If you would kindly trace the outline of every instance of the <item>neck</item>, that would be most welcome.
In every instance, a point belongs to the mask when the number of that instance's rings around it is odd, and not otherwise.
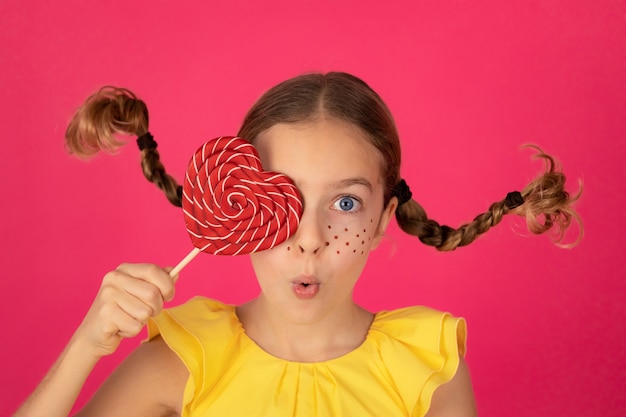
[[[364,341],[372,321],[373,315],[354,303],[351,299],[331,310],[314,320],[305,321],[286,315],[284,311],[273,307],[262,295],[257,298],[237,308],[237,314],[249,337],[264,350],[273,356],[292,361],[301,362],[317,362],[327,360],[341,356],[355,349]]]

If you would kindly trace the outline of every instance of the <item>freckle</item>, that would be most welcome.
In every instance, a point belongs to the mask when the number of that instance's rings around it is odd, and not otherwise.
[[[331,229],[331,225],[328,225],[328,229]]]
[[[345,242],[345,245],[348,246],[349,246],[349,242]]]
[[[356,237],[360,237],[360,235],[358,234],[356,234]]]
[[[325,242],[325,246],[329,246],[329,242]]]
[[[338,239],[338,236],[336,235],[335,234],[334,239]]]
[[[362,256],[364,253],[362,250],[361,252]]]
[[[348,230],[348,228],[343,229],[347,232]]]
[[[292,249],[288,246],[287,249],[289,251]]]
[[[366,229],[363,229],[363,232],[366,233]]]
[[[337,254],[340,254],[340,251],[337,251]]]
[[[366,242],[362,241],[362,245],[363,244]]]
[[[352,253],[356,253],[356,249],[352,251],[354,252]]]
[[[373,219],[370,219],[370,223],[373,223]]]

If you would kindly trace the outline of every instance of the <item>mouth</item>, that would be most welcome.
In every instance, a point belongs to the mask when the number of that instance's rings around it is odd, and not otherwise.
[[[303,299],[310,299],[316,296],[320,289],[320,283],[315,277],[307,276],[299,276],[296,280],[292,281],[291,285],[294,293],[298,298]]]

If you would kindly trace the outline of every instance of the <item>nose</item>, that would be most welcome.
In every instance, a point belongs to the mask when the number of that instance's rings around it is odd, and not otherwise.
[[[319,254],[326,245],[323,226],[320,216],[315,210],[305,209],[302,216],[298,227],[294,236],[295,239],[294,244],[298,251],[303,254]]]

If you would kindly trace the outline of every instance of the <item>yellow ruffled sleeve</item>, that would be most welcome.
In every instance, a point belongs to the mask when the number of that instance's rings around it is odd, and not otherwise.
[[[223,358],[233,334],[238,327],[237,322],[233,313],[235,307],[201,297],[195,297],[184,304],[163,311],[148,322],[148,338],[151,339],[160,335],[169,347],[176,353],[187,368],[190,374],[185,390],[183,400],[183,416],[191,414],[190,405],[200,393],[209,389],[211,384],[218,378],[222,370],[217,366],[206,366],[206,358]]]
[[[449,314],[425,307],[411,307],[378,314],[369,335],[382,362],[405,404],[406,409],[411,411],[411,416],[423,416],[429,409],[434,391],[438,387],[452,379],[458,368],[461,356],[465,356],[466,346],[466,324],[464,319],[454,317]]]

